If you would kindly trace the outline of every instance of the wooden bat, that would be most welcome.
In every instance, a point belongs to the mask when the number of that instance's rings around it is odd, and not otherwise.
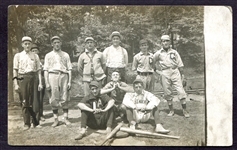
[[[123,124],[123,122],[120,123],[112,130],[110,134],[107,135],[105,139],[100,143],[102,144],[98,144],[101,146],[108,140],[112,137],[119,131]]]
[[[165,137],[170,138],[177,139],[181,138],[179,136],[175,136],[162,134],[155,133],[147,131],[138,130],[134,130],[129,128],[123,127],[121,127],[120,130],[126,132],[136,134],[146,135],[160,137]]]

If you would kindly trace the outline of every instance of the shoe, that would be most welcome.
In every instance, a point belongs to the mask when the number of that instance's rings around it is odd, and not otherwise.
[[[26,125],[24,125],[23,130],[24,131],[31,129],[30,128],[30,126]]]
[[[45,119],[42,115],[40,118],[41,121],[45,121]]]
[[[172,112],[171,110],[167,116],[170,117],[174,115],[174,111],[172,109]]]
[[[42,128],[42,126],[40,125],[35,126],[35,125],[32,127],[37,128]]]
[[[59,123],[58,119],[55,119],[54,124],[53,122],[52,127],[55,127],[59,125]]]
[[[134,129],[136,129],[136,122],[134,121],[133,120],[130,124],[130,129],[136,130]]]
[[[155,132],[166,134],[170,132],[169,130],[164,129],[162,125],[161,124],[157,124],[156,127]]]
[[[190,117],[189,113],[185,110],[183,110],[183,113],[186,118],[189,118]]]
[[[75,140],[80,140],[84,137],[86,136],[86,129],[85,129],[81,130],[82,131],[78,134],[79,135],[75,137]]]
[[[69,118],[64,118],[64,122],[66,126],[67,124],[67,126],[72,124],[71,123],[68,119]]]
[[[107,127],[106,130],[106,135],[110,134],[112,130],[111,127]]]
[[[129,133],[121,131],[118,131],[115,135],[116,138],[124,138],[129,136]]]

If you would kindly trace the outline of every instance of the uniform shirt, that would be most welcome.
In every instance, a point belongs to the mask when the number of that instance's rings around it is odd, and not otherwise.
[[[60,71],[65,73],[69,73],[67,72],[72,69],[72,64],[71,64],[69,55],[65,52],[60,50],[58,51],[54,51],[54,50],[46,54],[45,58],[44,69],[45,70],[49,72],[55,72]]]
[[[109,93],[109,97],[110,96],[115,100],[115,104],[121,104],[123,99],[126,92],[122,90],[117,87],[114,89],[114,90]],[[113,81],[112,81],[108,83],[102,88],[105,89],[109,89],[113,88],[113,83],[114,85]],[[119,83],[121,87],[125,87],[130,88],[129,85],[128,85],[124,82],[119,82]]]
[[[87,106],[92,109],[102,109],[102,110],[106,108],[104,107],[106,107],[108,103],[112,98],[111,98],[107,95],[106,94],[100,95],[96,97],[91,94],[90,94],[86,96],[82,99],[81,103],[83,103]],[[96,118],[100,118],[101,114],[102,113],[97,113],[99,114],[95,114]],[[93,108],[93,103],[95,104],[96,108]]]
[[[81,54],[78,60],[78,68],[79,74],[83,76],[83,81],[91,82],[91,74],[93,74],[96,80],[99,81],[106,77],[106,76],[102,67],[105,65],[105,61],[102,53],[95,49],[92,56],[89,55],[89,51],[87,50],[85,50],[85,52]]]
[[[106,60],[106,66],[110,68],[122,68],[126,67],[126,66],[128,62],[128,55],[126,49],[125,49],[120,46],[119,45],[116,49],[113,45],[109,47],[108,47],[103,51],[103,55]]]
[[[165,69],[172,68],[182,67],[184,66],[180,56],[176,50],[170,48],[167,52],[162,48],[163,49],[158,50],[154,55],[154,60],[155,62],[158,61],[161,68],[161,69]]]
[[[161,102],[160,101],[156,96],[151,93],[147,91],[143,90],[141,94],[138,94],[134,92],[135,93],[126,93],[124,99],[123,98],[123,103],[126,107],[133,108],[133,109],[137,107],[140,108],[144,107],[145,105],[147,109],[148,108],[154,108],[154,106],[159,106],[157,105]]]
[[[41,69],[40,64],[40,60],[37,54],[34,53],[30,51],[27,54],[25,50],[21,52],[16,54],[14,57],[13,68],[17,70],[19,74],[23,74],[31,72],[36,72]]]
[[[141,53],[136,54],[133,59],[132,69],[133,71],[146,72],[152,72],[150,73],[154,72],[153,65],[153,55],[152,53],[148,53],[146,56],[144,53],[140,52]]]

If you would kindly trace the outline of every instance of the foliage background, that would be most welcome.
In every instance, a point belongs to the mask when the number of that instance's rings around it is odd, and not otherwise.
[[[76,62],[77,58],[72,55],[73,51],[84,52],[84,39],[88,36],[93,36],[97,41],[97,46],[98,50],[102,51],[111,44],[108,36],[114,31],[118,31],[123,35],[122,46],[127,49],[129,56],[129,62],[131,63],[134,55],[139,52],[139,40],[145,38],[149,40],[150,51],[154,52],[160,49],[160,38],[162,34],[169,34],[172,38],[173,48],[179,52],[183,60],[186,72],[185,73],[186,76],[199,75],[204,75],[204,47],[203,24],[203,19],[204,11],[202,6],[111,6],[91,6],[87,5],[75,6],[71,5],[63,6],[53,6],[49,5],[45,6],[37,6],[13,5],[8,8],[8,67],[13,68],[12,62],[14,54],[21,51],[21,38],[25,35],[31,36],[33,40],[40,48],[40,57],[44,57],[46,53],[52,50],[50,43],[50,38],[55,35],[61,36],[63,43],[63,50],[67,52],[71,57],[72,62]],[[13,90],[11,79],[8,84],[9,86],[8,92]],[[12,79],[12,69],[9,69],[9,78]],[[76,70],[72,76],[76,78]],[[9,99],[13,98],[9,92]]]

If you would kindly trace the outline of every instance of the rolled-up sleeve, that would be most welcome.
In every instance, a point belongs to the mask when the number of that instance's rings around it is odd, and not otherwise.
[[[13,61],[13,69],[14,69],[18,70],[19,68],[19,53],[15,54]]]
[[[132,100],[133,95],[132,97],[133,93],[126,93],[123,100],[123,104],[127,107],[135,109],[134,108],[136,107],[133,101]]]

